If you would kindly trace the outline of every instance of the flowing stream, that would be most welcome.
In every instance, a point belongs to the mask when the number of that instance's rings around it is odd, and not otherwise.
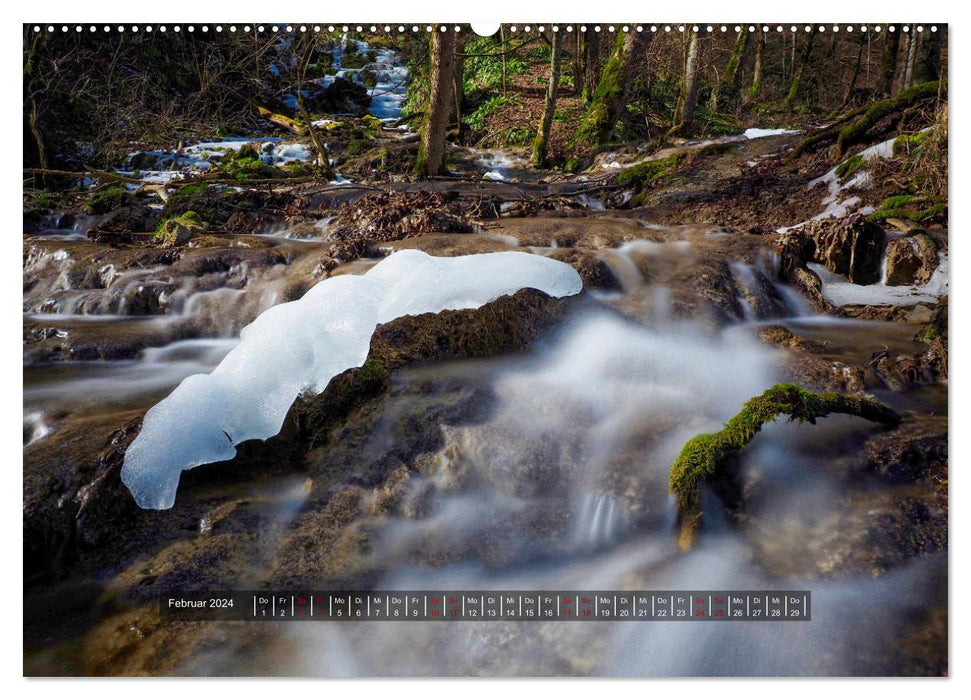
[[[774,260],[729,265],[741,295],[735,320],[722,330],[674,317],[671,287],[647,281],[640,272],[645,261],[675,267],[693,254],[691,241],[641,241],[600,250],[623,290],[595,293],[544,343],[526,355],[432,365],[400,371],[358,459],[364,461],[393,447],[400,417],[446,403],[457,387],[480,392],[472,420],[442,422],[442,444],[431,456],[436,466],[409,481],[402,508],[368,524],[373,560],[382,563],[374,589],[519,589],[812,588],[814,621],[806,624],[685,625],[640,622],[447,624],[379,623],[278,626],[269,637],[273,667],[238,660],[234,641],[194,658],[182,671],[217,675],[243,673],[351,675],[556,674],[676,675],[689,674],[847,674],[866,667],[865,659],[889,653],[908,610],[936,604],[933,582],[942,580],[944,562],[934,558],[915,561],[879,579],[864,575],[832,579],[824,574],[816,541],[839,535],[852,542],[861,526],[839,471],[818,466],[850,455],[875,428],[859,418],[827,418],[814,426],[770,425],[743,455],[742,472],[769,494],[754,505],[758,527],[730,528],[712,508],[702,545],[686,555],[677,551],[673,503],[666,489],[667,470],[686,440],[699,432],[716,430],[749,398],[780,380],[779,352],[759,342],[752,329],[763,323],[783,323],[807,337],[830,340],[833,356],[863,365],[875,344],[913,351],[913,341],[894,324],[850,321],[810,315],[795,292],[772,280]],[[284,270],[270,267],[245,275],[245,285],[226,272],[201,292],[198,278],[176,280],[171,302],[153,316],[135,316],[131,307],[112,301],[114,290],[144,283],[158,271],[111,274],[94,290],[35,288],[25,295],[25,319],[73,328],[87,324],[109,334],[118,326],[135,335],[191,317],[200,297],[218,299],[218,312],[194,317],[194,338],[176,338],[115,361],[35,362],[24,366],[24,441],[34,448],[58,438],[58,426],[75,414],[116,412],[151,406],[190,374],[209,371],[236,345],[236,330],[225,322],[277,303]],[[946,388],[930,387],[895,396],[873,389],[902,408],[932,406],[946,414]],[[275,527],[281,536],[300,518],[303,486],[284,483]],[[60,251],[34,263],[48,266],[45,279],[65,277],[57,265],[72,256],[72,241],[62,241]],[[858,619],[871,619],[862,635]]]

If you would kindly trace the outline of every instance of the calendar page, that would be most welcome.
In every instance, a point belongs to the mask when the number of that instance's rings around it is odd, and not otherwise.
[[[644,4],[624,22],[334,22],[318,7],[264,9],[302,22],[23,23],[23,672],[25,676],[656,677],[948,676],[949,26],[943,22],[660,22]],[[740,6],[737,20],[760,19]]]

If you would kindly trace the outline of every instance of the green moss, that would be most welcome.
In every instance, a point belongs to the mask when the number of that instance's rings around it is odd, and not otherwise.
[[[123,185],[111,185],[92,194],[86,202],[85,208],[88,213],[96,215],[101,215],[109,213],[132,202],[134,198]]]
[[[185,242],[198,233],[205,229],[205,225],[198,213],[190,210],[180,215],[167,218],[159,224],[155,232],[155,241],[165,246],[179,245]]]
[[[912,86],[902,91],[895,98],[881,100],[870,105],[865,111],[839,130],[837,138],[837,146],[840,153],[845,152],[849,146],[863,141],[868,131],[884,118],[896,112],[900,112],[920,100],[937,96],[939,89],[939,82],[929,82]]]
[[[787,415],[790,421],[815,423],[816,419],[835,413],[854,415],[889,426],[897,426],[901,419],[893,410],[870,398],[837,394],[833,392],[815,393],[793,384],[784,383],[775,385],[759,396],[749,399],[738,413],[727,422],[721,432],[698,435],[687,442],[671,467],[669,475],[669,489],[677,498],[679,520],[682,524],[680,539],[682,548],[691,547],[701,518],[701,483],[716,478],[732,458],[758,434],[765,423],[774,421],[781,415]]]
[[[588,108],[577,130],[576,137],[577,142],[584,145],[592,145],[606,142],[616,120],[616,111],[622,101],[624,91],[626,58],[623,51],[624,41],[623,35],[618,35],[610,57],[604,67]]]
[[[354,156],[365,152],[371,148],[372,142],[364,139],[356,139],[349,142],[347,149],[349,155]]]
[[[927,222],[935,219],[946,218],[948,206],[946,201],[936,198],[921,197],[914,195],[898,195],[887,198],[883,201],[876,211],[867,216],[867,220],[876,223],[895,218],[915,222]]]
[[[36,194],[32,197],[31,202],[32,207],[43,210],[54,211],[59,209],[65,206],[65,201],[62,195],[58,193],[44,191]]]
[[[370,132],[375,135],[381,133],[383,126],[383,124],[381,120],[369,114],[363,116],[362,121],[366,131]]]
[[[865,165],[865,160],[861,154],[856,154],[839,165],[836,169],[836,173],[839,183],[843,184],[848,180]]]
[[[653,183],[669,175],[685,158],[685,153],[679,153],[663,158],[644,162],[621,170],[616,179],[616,183],[620,185],[635,184],[642,187]]]
[[[911,152],[921,146],[931,132],[929,131],[923,131],[916,134],[910,135],[905,134],[900,136],[894,140],[892,149],[894,156],[905,155],[909,156]]]

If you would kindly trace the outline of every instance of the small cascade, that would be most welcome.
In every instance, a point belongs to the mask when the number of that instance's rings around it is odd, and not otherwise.
[[[23,444],[25,447],[42,439],[51,433],[51,427],[44,422],[44,414],[39,411],[25,413],[23,419]]]
[[[630,518],[628,510],[621,500],[603,492],[583,494],[573,530],[573,542],[578,549],[588,549],[609,546],[617,543],[626,531]]]

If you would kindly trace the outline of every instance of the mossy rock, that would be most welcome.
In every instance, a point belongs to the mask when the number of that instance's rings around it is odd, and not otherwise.
[[[65,206],[65,199],[60,193],[54,192],[45,191],[34,194],[30,199],[30,206],[35,209],[51,212],[61,209]]]
[[[354,156],[364,153],[372,147],[372,143],[370,140],[362,139],[354,139],[348,144],[347,151],[349,155]]]
[[[127,190],[123,185],[111,185],[94,193],[86,202],[85,208],[88,213],[95,215],[100,215],[107,214],[122,207],[130,204],[134,201],[134,197]]]
[[[640,187],[652,184],[670,175],[674,170],[686,158],[685,153],[678,153],[664,158],[646,161],[624,169],[616,176],[616,184],[621,185],[634,184]]]
[[[196,235],[205,230],[205,225],[197,213],[193,211],[188,211],[181,215],[170,218],[162,222],[155,233],[155,240],[163,247],[172,247],[185,244]]]

